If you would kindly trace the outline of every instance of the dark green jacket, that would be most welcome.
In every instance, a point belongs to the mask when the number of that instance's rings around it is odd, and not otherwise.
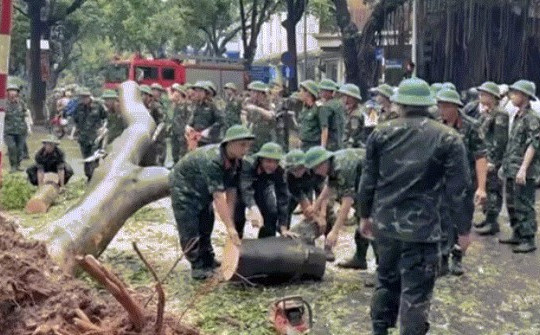
[[[328,127],[329,131],[328,146],[328,150],[334,151],[339,150],[343,148],[343,138],[345,118],[345,108],[341,103],[339,99],[332,99],[325,102],[321,108],[326,111],[322,111],[322,115],[328,115]]]
[[[350,148],[357,148],[364,147],[364,142],[362,141],[364,132],[364,116],[359,107],[352,112],[348,113],[345,126],[345,135],[344,139],[345,147]]]
[[[314,186],[313,177],[307,169],[303,176],[297,179],[292,173],[287,173],[287,184],[290,196],[294,200],[299,203],[304,200],[308,200],[311,202],[314,190]]]
[[[459,135],[452,129],[432,119],[428,111],[421,113],[410,113],[406,116],[383,123],[376,127],[367,142],[365,163],[361,179],[359,193],[361,218],[373,217],[375,235],[411,242],[440,242],[442,234],[440,212],[443,199],[449,203],[451,217],[461,235],[469,231],[471,223],[463,214],[465,192],[471,181],[465,148]]]
[[[209,138],[201,138],[201,143],[215,143],[219,142],[220,132],[222,125],[223,127],[224,119],[222,112],[217,108],[213,102],[209,101],[205,101],[202,103],[194,105],[194,110],[190,120],[190,121],[187,123],[197,131],[201,131],[211,127]]]
[[[300,113],[300,138],[302,142],[315,144],[320,146],[321,140],[321,133],[323,128],[329,127],[329,118],[328,109],[322,108],[319,102],[310,107],[305,106]]]
[[[506,112],[497,108],[485,116],[482,120],[480,131],[480,133],[486,144],[488,155],[488,161],[498,167],[501,166],[508,142],[509,126],[509,116]]]
[[[332,159],[332,165],[328,177],[328,185],[335,193],[338,199],[345,197],[349,197],[356,198],[356,195],[362,171],[362,166],[365,156],[365,150],[361,149],[351,149],[353,148],[337,151]]]
[[[89,105],[86,105],[79,103],[74,113],[74,121],[79,132],[79,136],[78,141],[81,143],[92,144],[97,137],[97,132],[102,126],[104,121],[107,117],[107,114],[103,105],[93,100]]]
[[[6,110],[4,122],[4,133],[8,135],[23,135],[27,133],[27,125],[25,119],[27,107],[23,101],[19,99],[19,102],[10,102],[9,99],[6,103]]]
[[[242,123],[241,119],[242,103],[242,99],[235,97],[227,100],[225,108],[225,117],[224,126],[225,130],[234,125],[240,124]]]

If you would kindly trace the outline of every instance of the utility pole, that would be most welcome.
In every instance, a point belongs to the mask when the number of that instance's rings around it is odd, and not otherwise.
[[[304,76],[303,80],[307,80],[308,79],[307,76],[307,9],[308,8],[304,9],[304,39],[303,41],[304,45],[304,49],[303,51],[304,55],[303,72]]]
[[[417,66],[418,68],[417,61],[417,43],[418,39],[417,32],[417,0],[413,0],[412,22],[412,42],[411,59],[412,61],[415,65],[414,70],[412,74],[414,76],[416,76]]]

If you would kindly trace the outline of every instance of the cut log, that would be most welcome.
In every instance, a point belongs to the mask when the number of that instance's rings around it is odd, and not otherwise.
[[[225,280],[237,280],[245,278],[249,280],[277,282],[283,282],[295,279],[313,279],[320,280],[325,274],[326,258],[323,250],[307,244],[300,240],[280,237],[270,237],[262,239],[243,239],[240,247],[235,246],[229,239],[225,246],[221,272]]]
[[[34,195],[27,203],[25,209],[28,214],[46,213],[49,208],[54,202],[57,198],[59,194],[59,176],[55,173],[46,173],[44,176],[44,184],[40,187],[38,189]]]
[[[87,190],[79,202],[72,207],[64,216],[47,227],[35,237],[46,242],[49,253],[67,272],[73,272],[77,264],[74,258],[78,255],[88,255],[99,256],[105,249],[129,217],[145,205],[170,195],[168,180],[169,171],[162,167],[140,167],[140,161],[153,142],[151,137],[154,132],[156,125],[142,102],[137,83],[130,81],[120,85],[120,95],[121,113],[128,127],[112,144],[112,151],[95,171]]]

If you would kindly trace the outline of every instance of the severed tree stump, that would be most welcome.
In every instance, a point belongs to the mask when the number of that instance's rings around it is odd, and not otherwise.
[[[52,223],[37,235],[36,238],[45,241],[51,256],[69,272],[74,272],[77,263],[74,257],[87,255],[100,256],[128,218],[145,205],[169,195],[170,191],[168,183],[169,170],[162,167],[140,167],[142,158],[151,145],[156,125],[142,101],[137,84],[133,81],[127,81],[120,86],[120,94],[121,114],[128,126],[112,144],[112,151],[95,171],[86,192],[78,203],[73,206],[63,217]]]
[[[44,178],[44,184],[40,187],[38,189],[32,198],[26,203],[25,211],[30,214],[46,213],[50,207],[59,196],[59,178],[57,173],[45,173]]]

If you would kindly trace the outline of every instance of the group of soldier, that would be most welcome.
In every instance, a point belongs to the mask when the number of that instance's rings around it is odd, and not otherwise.
[[[259,238],[280,235],[287,238],[300,238],[310,244],[323,235],[327,261],[335,261],[333,249],[352,209],[359,227],[354,234],[356,249],[352,257],[338,264],[342,268],[367,269],[366,253],[371,244],[378,264],[376,287],[372,302],[373,334],[386,334],[400,316],[401,334],[425,334],[429,328],[428,319],[429,303],[436,277],[449,273],[460,276],[463,272],[462,257],[468,246],[475,206],[484,210],[485,220],[474,226],[479,235],[494,235],[500,231],[498,217],[501,210],[504,183],[512,236],[500,239],[501,243],[513,244],[513,252],[526,253],[536,250],[535,190],[540,173],[540,160],[536,154],[540,144],[540,119],[531,109],[531,101],[536,99],[535,84],[524,79],[514,83],[504,98],[497,84],[488,81],[477,88],[479,100],[465,106],[452,83],[429,85],[420,78],[402,80],[397,89],[385,84],[372,89],[374,100],[363,105],[359,88],[353,84],[338,85],[330,79],[301,81],[299,91],[284,99],[281,85],[253,81],[243,93],[232,83],[226,84],[221,99],[213,82],[200,81],[190,85],[175,84],[167,90],[157,84],[139,87],[143,102],[156,124],[152,147],[144,157],[143,164],[164,166],[169,136],[174,165],[170,177],[172,204],[182,246],[190,263],[194,279],[208,279],[220,264],[215,258],[211,240],[216,212],[225,226],[228,238],[240,246],[246,221],[259,228]],[[126,125],[122,117],[117,92],[109,90],[103,93],[102,101],[92,98],[89,90],[81,89],[73,119],[79,133],[78,140],[85,162],[85,173],[89,180],[97,162],[89,158],[121,134]],[[6,115],[6,136],[12,169],[18,169],[21,144],[18,135],[24,136],[24,106],[10,98]],[[44,140],[44,154],[54,152],[58,143],[53,140]],[[501,105],[503,98],[516,109],[510,116]],[[297,209],[304,219],[291,227],[291,219]],[[52,168],[65,169],[66,165],[59,160]],[[293,129],[297,133],[298,141],[290,133]],[[43,162],[36,167],[43,172]]]

